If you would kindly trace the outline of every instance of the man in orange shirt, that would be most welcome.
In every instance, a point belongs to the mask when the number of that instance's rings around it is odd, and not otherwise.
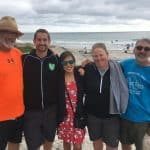
[[[0,150],[5,150],[8,141],[14,137],[17,137],[16,141],[11,142],[18,143],[21,141],[21,133],[22,135],[21,124],[20,117],[22,116],[24,112],[23,95],[23,84],[22,67],[22,63],[21,58],[22,54],[21,51],[14,47],[15,42],[17,38],[24,34],[18,30],[18,28],[16,22],[14,18],[9,16],[5,16],[0,19]],[[12,144],[11,150],[14,147],[15,150],[19,144],[17,144]]]

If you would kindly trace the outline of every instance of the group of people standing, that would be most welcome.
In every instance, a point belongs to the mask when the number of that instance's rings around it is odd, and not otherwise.
[[[75,57],[70,51],[66,51],[58,56],[53,50],[49,49],[51,39],[47,30],[43,29],[39,29],[35,32],[33,40],[35,47],[29,54],[22,54],[21,51],[14,47],[16,39],[24,34],[18,30],[15,19],[9,16],[5,16],[0,19],[0,103],[0,150],[5,150],[8,143],[8,150],[18,150],[22,137],[23,131],[28,150],[38,150],[42,144],[45,150],[51,150],[57,129],[58,138],[63,140],[63,144],[64,150],[71,150],[72,145],[74,150],[81,150],[86,131],[85,127],[76,127],[75,122],[75,117],[82,121],[86,121],[90,140],[93,141],[93,146],[94,150],[103,150],[103,141],[106,145],[106,150],[117,150],[119,141],[122,143],[122,150],[131,150],[131,144],[135,144],[137,150],[143,150],[143,138],[150,125],[150,49],[150,39],[141,39],[136,42],[134,50],[135,58],[118,62],[111,60],[105,44],[101,43],[95,43],[92,47],[92,55],[93,61],[80,66],[75,65]]]

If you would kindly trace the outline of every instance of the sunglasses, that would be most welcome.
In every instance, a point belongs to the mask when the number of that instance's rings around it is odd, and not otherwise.
[[[72,65],[76,62],[74,60],[71,60],[67,61],[63,61],[61,62],[62,66],[65,66],[69,64]]]
[[[137,46],[136,45],[136,50],[141,51],[144,49],[145,53],[146,52],[150,51],[150,47]]]

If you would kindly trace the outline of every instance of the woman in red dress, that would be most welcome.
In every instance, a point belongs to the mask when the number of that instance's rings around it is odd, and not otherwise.
[[[66,111],[66,115],[64,118],[63,122],[60,123],[58,130],[58,138],[63,140],[63,144],[64,150],[71,150],[71,145],[73,145],[73,150],[81,150],[82,148],[82,146],[81,145],[84,139],[85,135],[85,129],[77,128],[74,127],[74,116],[78,114],[79,115],[81,115],[81,107],[79,108],[78,105],[82,103],[83,103],[83,97],[82,82],[82,78],[75,67],[75,58],[71,52],[67,51],[66,51],[62,53],[60,57],[61,63],[63,67],[64,73],[65,94]],[[80,111],[77,112],[77,109],[78,107]]]

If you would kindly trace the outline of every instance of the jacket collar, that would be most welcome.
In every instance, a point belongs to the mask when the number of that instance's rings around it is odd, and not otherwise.
[[[39,57],[36,55],[36,49],[32,49],[30,53],[31,55]],[[48,48],[47,55],[46,57],[52,55],[53,54],[51,50],[49,49]]]

